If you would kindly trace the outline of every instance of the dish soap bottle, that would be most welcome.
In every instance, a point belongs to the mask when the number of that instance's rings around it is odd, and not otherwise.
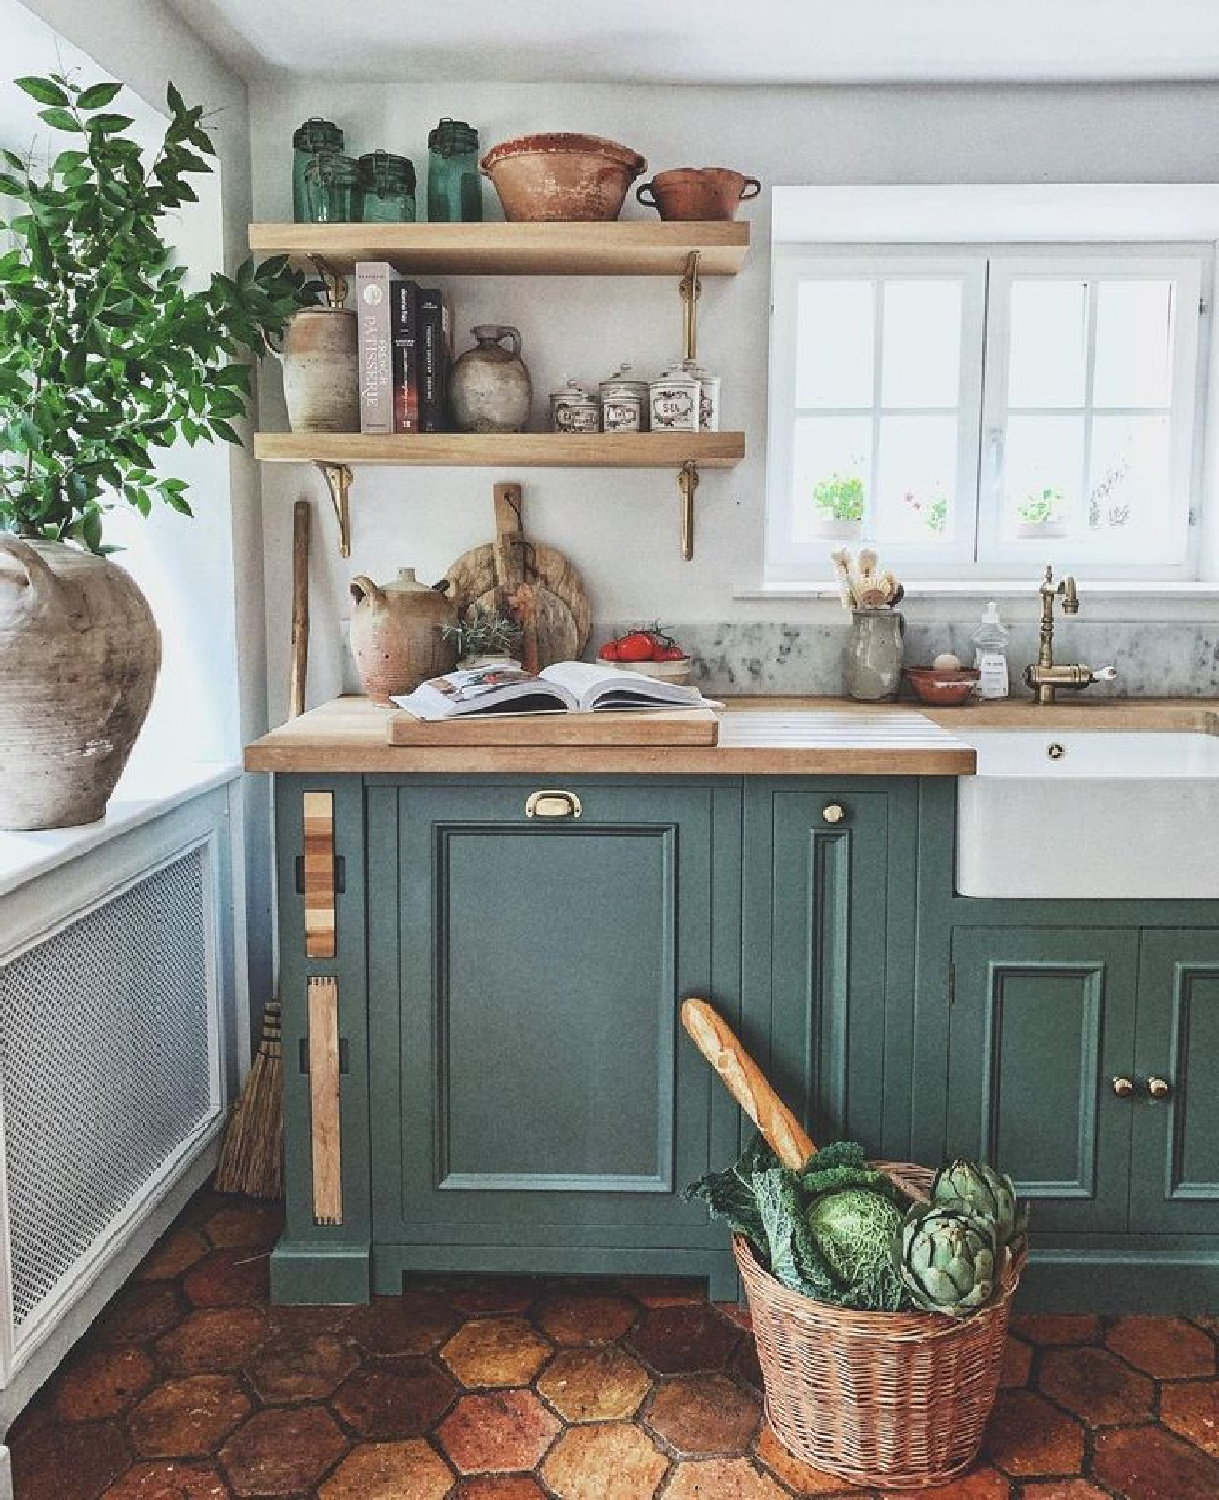
[[[981,674],[976,688],[979,699],[1002,699],[1009,696],[1009,676],[1005,652],[1009,633],[1000,620],[996,601],[988,602],[983,612],[981,624],[972,637],[975,647],[975,667]]]

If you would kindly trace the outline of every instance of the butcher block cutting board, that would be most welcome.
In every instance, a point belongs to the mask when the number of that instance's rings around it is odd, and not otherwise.
[[[403,709],[390,714],[387,721],[387,737],[389,745],[420,747],[506,747],[631,746],[654,747],[690,746],[713,747],[718,743],[719,719],[712,708],[683,708],[640,711],[573,712],[517,716],[491,715],[435,721],[419,720]]]

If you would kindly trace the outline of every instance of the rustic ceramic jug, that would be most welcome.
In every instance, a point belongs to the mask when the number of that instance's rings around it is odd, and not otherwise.
[[[281,358],[288,419],[292,432],[359,432],[360,422],[358,347],[356,313],[342,308],[316,307],[303,309],[292,317],[285,332]]]
[[[453,417],[458,430],[465,432],[521,432],[529,421],[532,387],[529,371],[521,358],[521,334],[513,326],[479,325],[470,329],[478,344],[456,360],[450,373],[449,391]],[[510,347],[502,347],[506,340]]]
[[[852,610],[852,630],[845,657],[845,684],[848,695],[855,700],[874,701],[896,698],[901,681],[904,634],[904,617],[893,609]]]
[[[148,712],[161,660],[161,639],[148,603],[128,573],[107,559],[63,543],[23,540],[0,534],[0,829],[35,829],[71,826],[100,820]]]
[[[443,626],[456,623],[456,611],[444,594],[417,581],[414,568],[401,569],[396,581],[379,586],[363,574],[352,579],[349,589],[354,602],[350,622],[350,644],[362,685],[368,697],[384,702],[392,695],[408,693],[425,680],[452,670],[456,660],[456,643],[443,637]]]

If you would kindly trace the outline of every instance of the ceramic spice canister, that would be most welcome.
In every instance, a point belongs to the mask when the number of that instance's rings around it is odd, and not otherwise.
[[[481,433],[508,433],[524,431],[529,419],[532,396],[532,383],[528,369],[521,357],[521,336],[519,330],[509,325],[477,325],[470,330],[477,342],[476,347],[465,352],[452,366],[449,379],[449,398],[457,431]]]
[[[649,406],[650,424],[652,431],[698,431],[701,390],[699,381],[678,363],[649,384],[650,401]]]
[[[569,379],[563,388],[552,393],[550,397],[551,429],[555,432],[566,433],[596,433],[600,428],[600,408],[597,401],[575,380]]]
[[[692,359],[684,359],[681,364],[682,369],[699,382],[700,389],[699,406],[699,431],[719,431],[720,424],[721,378],[704,370]]]
[[[629,364],[624,364],[599,386],[602,431],[609,432],[621,431],[634,432],[645,430],[650,402],[649,382],[631,377]]]
[[[402,568],[395,581],[379,586],[364,574],[353,578],[349,586],[353,603],[350,622],[350,645],[363,688],[368,697],[384,702],[392,695],[410,693],[423,681],[451,670],[456,662],[456,644],[444,636],[444,627],[456,624],[455,608],[442,591],[417,581],[414,568]]]

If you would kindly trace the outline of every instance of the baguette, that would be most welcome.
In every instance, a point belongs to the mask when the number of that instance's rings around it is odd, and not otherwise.
[[[757,1126],[784,1166],[799,1170],[817,1149],[793,1114],[784,1104],[728,1025],[707,1001],[690,997],[681,1006],[682,1023],[701,1053],[715,1070],[736,1101]]]

